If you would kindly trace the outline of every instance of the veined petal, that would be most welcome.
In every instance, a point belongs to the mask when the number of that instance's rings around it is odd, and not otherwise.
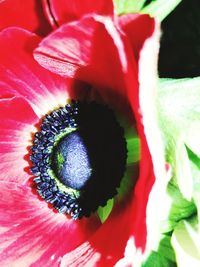
[[[62,25],[61,27],[42,41],[35,51],[34,56],[37,61],[44,67],[64,77],[74,77],[84,81],[97,87],[98,93],[106,98],[110,95],[113,99],[115,95],[115,102],[118,102],[116,95],[118,94],[121,99],[126,98],[127,78],[127,74],[130,70],[128,61],[131,61],[131,68],[133,87],[135,86],[137,79],[137,66],[131,50],[124,38],[117,29],[111,19],[99,16],[94,16],[90,17],[85,17],[78,21]]]
[[[27,181],[31,177],[25,169],[28,165],[28,162],[24,159],[28,152],[28,147],[31,143],[31,135],[35,130],[34,125],[38,122],[38,118],[28,103],[24,99],[20,98],[15,98],[11,99],[0,99],[0,152],[0,166],[1,180],[9,181],[13,181],[23,183]]]
[[[0,94],[1,97],[14,96],[20,96],[25,98],[30,103],[37,115],[41,116],[58,106],[66,104],[68,94],[69,82],[64,79],[57,76],[40,67],[34,60],[32,54],[33,50],[40,40],[40,38],[33,34],[25,30],[18,28],[8,28],[0,33],[0,85],[1,89]]]
[[[84,219],[76,222],[62,214],[54,213],[47,205],[44,201],[39,200],[37,196],[29,186],[23,186],[18,184],[5,181],[6,182],[0,182],[1,187],[0,200],[0,224],[4,229],[0,235],[1,244],[0,265],[12,267],[17,266],[29,267],[44,266],[59,266],[59,263],[63,254],[74,249],[78,245],[82,242],[92,233],[93,233],[98,225],[94,218]]]
[[[46,1],[48,0],[43,0],[43,4],[47,17],[49,21],[53,27],[60,25],[64,23],[79,19],[83,16],[89,13],[94,13],[102,15],[113,15],[113,1],[111,0],[98,0],[94,1],[88,0],[72,0],[74,1],[66,0],[54,0]]]
[[[30,0],[26,1],[20,0],[2,0],[4,1],[0,1],[0,30],[1,30],[7,27],[14,26],[22,27],[23,28],[31,31],[41,35],[45,35],[49,33],[51,29],[51,28],[44,16],[41,3],[40,1]]]

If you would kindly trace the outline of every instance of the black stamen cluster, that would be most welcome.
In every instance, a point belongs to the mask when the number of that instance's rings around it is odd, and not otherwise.
[[[60,213],[66,213],[71,215],[75,219],[82,216],[81,207],[78,205],[76,196],[72,194],[68,194],[61,191],[56,184],[55,180],[49,175],[49,171],[51,171],[51,155],[53,146],[57,135],[62,132],[67,128],[71,128],[73,129],[77,127],[75,120],[77,113],[77,109],[76,104],[74,101],[72,105],[67,104],[64,108],[60,108],[47,115],[40,126],[41,130],[35,134],[34,140],[34,144],[31,148],[32,152],[30,158],[33,164],[31,168],[32,174],[37,177],[34,180],[37,186],[37,190],[40,196],[48,202],[52,204]]]
[[[60,108],[47,115],[42,122],[40,132],[35,134],[34,143],[32,150],[31,160],[33,164],[31,171],[36,176],[35,181],[37,185],[37,191],[46,201],[52,203],[55,208],[60,212],[70,214],[74,220],[83,216],[88,216],[100,206],[104,206],[108,199],[112,198],[117,192],[117,187],[119,187],[121,180],[125,171],[127,154],[126,141],[124,137],[124,131],[117,121],[112,110],[106,106],[95,102],[85,103],[87,102],[73,102],[62,108]],[[52,151],[57,136],[67,128],[73,128],[81,137],[84,143],[87,148],[88,154],[92,168],[92,172],[91,176],[84,187],[79,190],[78,197],[75,193],[62,192],[58,187],[55,180],[49,175],[49,171],[53,169],[51,161]]]

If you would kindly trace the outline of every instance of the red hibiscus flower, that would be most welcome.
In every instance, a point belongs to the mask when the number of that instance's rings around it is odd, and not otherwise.
[[[1,247],[0,262],[2,266],[108,266],[133,264],[135,260],[134,255],[138,250],[144,251],[147,237],[146,216],[146,209],[149,193],[154,182],[155,176],[161,174],[165,164],[159,168],[155,163],[153,168],[152,161],[160,160],[153,146],[157,140],[157,152],[160,148],[159,135],[155,118],[153,98],[156,79],[156,61],[158,50],[158,36],[155,21],[146,15],[129,15],[118,17],[114,15],[112,1],[99,0],[91,4],[91,1],[76,1],[72,3],[64,1],[44,1],[44,7],[51,23],[58,28],[43,40],[34,34],[21,28],[7,28],[0,33],[0,88],[1,98],[0,102],[1,186],[0,209],[0,233]],[[72,98],[98,100],[125,116],[130,117],[130,121],[136,120],[137,128],[140,139],[141,155],[139,177],[131,195],[122,203],[116,204],[108,219],[102,224],[94,213],[88,218],[84,217],[76,221],[64,214],[60,214],[37,195],[33,187],[29,158],[31,153],[30,148],[33,144],[33,134],[40,128],[42,119],[53,111],[66,105],[67,101]],[[17,26],[24,26],[16,15]],[[34,26],[26,28],[34,31]]]

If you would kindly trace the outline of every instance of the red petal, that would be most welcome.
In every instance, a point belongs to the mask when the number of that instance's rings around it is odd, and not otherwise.
[[[136,63],[130,48],[118,31],[110,18],[106,18],[97,16],[92,17],[86,17],[76,22],[65,24],[41,42],[39,46],[35,51],[34,56],[37,61],[44,67],[60,75],[74,77],[84,81],[96,87],[100,96],[107,102],[108,97],[111,102],[123,102],[124,97],[127,101],[126,93],[127,83],[133,82],[132,87],[136,84],[137,78]],[[127,79],[127,73],[131,70],[131,81]]]
[[[132,230],[136,246],[145,249],[147,235],[146,222],[146,210],[149,196],[156,177],[164,177],[165,173],[165,167],[164,154],[162,148],[156,156],[155,147],[162,147],[162,144],[159,127],[157,124],[157,116],[155,108],[156,106],[156,86],[158,77],[157,72],[157,61],[159,49],[158,45],[159,41],[159,31],[155,26],[155,21],[147,16],[141,16],[141,25],[143,25],[149,20],[149,30],[144,30],[146,35],[142,41],[141,35],[139,38],[138,44],[135,46],[141,49],[137,52],[139,57],[139,72],[138,76],[139,82],[139,86],[134,92],[129,86],[129,100],[135,115],[139,137],[140,137],[141,152],[140,165],[140,174],[135,189],[134,205],[137,218],[135,218],[134,212],[130,213],[131,215],[130,219],[134,221]],[[155,172],[156,168],[157,165],[162,171],[162,175]],[[148,29],[146,25],[143,29]],[[144,24],[142,22],[142,17],[144,20]],[[160,157],[160,161],[156,160]]]
[[[34,126],[39,120],[28,103],[24,99],[18,98],[12,98],[14,99],[0,100],[0,159],[0,166],[1,180],[13,181],[22,183],[26,181],[30,178],[29,174],[25,170],[29,163],[25,160],[25,156],[28,152],[27,147],[30,146],[31,135],[35,130]]]
[[[27,99],[35,111],[38,115],[45,114],[58,106],[66,104],[66,100],[68,97],[68,84],[66,80],[55,75],[44,69],[35,62],[32,55],[33,50],[40,40],[37,36],[19,28],[8,28],[0,33],[0,88],[1,86],[0,96],[21,96]]]
[[[133,222],[134,221],[130,221],[131,203],[124,203],[124,207],[117,207],[112,213],[110,218],[97,230],[93,236],[75,250],[66,254],[62,261],[61,267],[65,267],[69,266],[73,267],[78,266],[102,266],[110,267],[114,266],[117,261],[123,256],[124,250],[128,239],[130,235],[130,227]]]
[[[80,222],[69,219],[64,215],[58,213],[54,213],[47,205],[44,201],[40,201],[32,191],[30,187],[18,185],[16,183],[0,182],[1,189],[0,196],[0,225],[2,226],[2,230],[0,236],[1,243],[0,266],[30,266],[34,267],[39,266],[58,266],[62,256],[68,251],[72,250],[94,232],[98,225],[94,219],[82,219]]]
[[[131,199],[121,207],[115,207],[116,209],[111,215],[108,221],[105,222],[95,233],[95,234],[84,243],[73,251],[66,254],[63,258],[61,267],[65,267],[69,266],[73,267],[80,266],[87,266],[105,267],[103,266],[112,267],[124,256],[125,250],[128,240],[132,237],[134,241],[132,254],[130,265],[118,265],[121,266],[134,266],[133,263],[134,253],[139,249],[145,249],[147,231],[146,230],[146,207],[150,190],[151,190],[154,179],[153,169],[151,163],[151,159],[145,158],[150,163],[143,166],[144,170],[142,171],[139,179],[141,179]],[[129,258],[124,260],[129,260],[130,255],[127,255]]]
[[[140,84],[139,91],[139,99],[140,107],[144,129],[140,128],[141,137],[143,141],[142,154],[142,158],[140,163],[141,169],[141,175],[145,176],[145,168],[147,168],[147,159],[151,157],[153,165],[149,165],[149,170],[152,174],[152,178],[156,177],[150,181],[147,190],[149,190],[148,201],[146,212],[147,243],[147,247],[152,246],[152,242],[149,246],[149,244],[153,239],[154,241],[155,233],[158,234],[158,225],[155,218],[160,217],[155,215],[159,213],[159,210],[163,208],[159,203],[159,199],[155,199],[154,191],[160,187],[161,192],[166,189],[166,185],[169,180],[169,176],[165,162],[165,151],[163,141],[161,136],[162,132],[159,126],[158,119],[159,116],[157,108],[158,87],[157,84],[158,80],[157,65],[159,46],[160,31],[158,25],[155,25],[155,30],[151,37],[146,40],[139,54],[139,80]],[[150,209],[151,206],[155,207],[152,203],[158,200],[157,206],[159,207],[157,211]],[[152,189],[151,187],[152,182],[154,182]],[[138,196],[139,194],[140,188],[138,188]],[[155,211],[155,214],[151,213]],[[139,180],[139,182],[143,180]],[[140,196],[141,200],[142,196]]]
[[[54,27],[58,25],[60,25],[66,22],[70,22],[71,21],[80,19],[83,16],[89,13],[94,13],[102,15],[113,15],[113,1],[111,0],[97,0],[93,1],[89,0],[53,0],[47,1],[49,0],[43,0],[44,9],[46,12],[47,17],[52,25]]]
[[[148,15],[130,14],[126,15],[125,15],[117,17],[120,28],[123,30],[128,37],[132,47],[132,49],[137,59],[138,59],[139,53],[143,45],[145,39],[151,36],[152,35],[154,30],[155,24],[154,20]]]
[[[138,259],[133,253],[142,254],[148,241],[147,230],[147,226],[146,215],[148,199],[153,185],[155,181],[155,174],[158,180],[166,179],[166,175],[164,155],[162,148],[162,142],[160,137],[160,133],[156,118],[155,109],[155,94],[157,75],[158,37],[158,31],[154,28],[154,34],[145,41],[144,38],[142,48],[139,54],[139,76],[140,88],[133,85],[131,75],[129,78],[130,83],[128,87],[129,96],[129,100],[136,117],[138,130],[140,138],[141,146],[140,174],[131,200],[122,211],[117,210],[117,217],[112,213],[109,220],[86,242],[72,252],[65,255],[62,262],[61,267],[74,266],[83,266],[86,264],[93,266],[106,266],[110,267],[115,265],[119,261],[119,266],[134,266],[138,263]],[[126,245],[128,240],[133,243],[125,254],[125,258],[120,260],[123,256]],[[128,242],[127,249],[129,244]]]
[[[10,26],[18,26],[37,33],[41,35],[45,35],[51,31],[51,28],[44,16],[42,8],[40,1],[30,0],[26,1],[22,0],[2,0],[4,1],[0,1],[0,30]]]

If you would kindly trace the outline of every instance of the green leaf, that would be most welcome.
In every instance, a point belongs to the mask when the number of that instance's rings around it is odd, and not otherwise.
[[[136,183],[138,176],[138,164],[133,164],[129,166],[127,166],[126,172],[120,184],[120,186],[117,190],[118,194],[117,195],[117,200],[122,200],[124,196],[128,195],[133,188],[134,184]]]
[[[171,244],[171,235],[163,235],[163,237],[160,242],[158,250],[158,253],[162,256],[163,256],[167,259],[173,262],[177,261],[176,260],[175,257],[175,254]]]
[[[117,199],[120,200],[131,191],[138,177],[138,163],[140,159],[140,141],[136,132],[135,133],[132,128],[130,132],[126,132],[126,137],[128,153],[127,158],[127,164],[126,171],[124,175],[120,184],[120,186],[117,190],[118,192],[117,196]]]
[[[154,198],[153,196],[154,201],[152,201],[150,194],[149,199],[149,203],[147,211],[147,219],[149,231],[149,236],[152,236],[149,241],[150,246],[152,247],[154,243],[158,243],[160,239],[159,233],[168,233],[172,231],[176,227],[177,223],[181,220],[189,217],[196,213],[196,207],[193,202],[190,202],[185,199],[181,193],[178,187],[170,181],[165,190],[161,190],[160,185],[155,191],[154,187]],[[154,216],[151,215],[154,214]]]
[[[114,199],[110,199],[109,201],[108,199],[106,206],[103,207],[99,207],[97,211],[97,212],[102,223],[104,223],[110,214],[112,210],[114,203]]]
[[[199,78],[187,79],[161,79],[159,83],[158,98],[158,108],[160,128],[161,128],[163,137],[166,147],[166,160],[171,164],[173,173],[174,181],[178,186],[182,194],[187,200],[192,201],[193,185],[192,173],[188,156],[185,144],[192,149],[197,156],[200,156],[200,140],[199,136],[200,130],[200,110],[199,106],[200,100],[200,78]]]
[[[190,164],[192,172],[193,180],[193,199],[195,204],[197,208],[198,215],[198,219],[200,222],[200,158],[191,150],[187,147],[186,146],[188,154],[190,160]]]
[[[185,219],[193,215],[198,211],[193,200],[194,196],[194,187],[195,183],[193,177],[193,171],[191,168],[191,164],[185,144],[196,144],[196,148],[200,139],[195,137],[195,143],[193,137],[194,129],[197,129],[196,124],[200,124],[199,115],[200,109],[198,109],[200,101],[200,79],[198,78],[190,80],[186,79],[174,80],[160,80],[159,87],[157,92],[158,96],[157,100],[158,120],[162,137],[165,147],[165,154],[166,162],[170,164],[171,168],[169,176],[170,182],[163,181],[160,186],[156,187],[155,184],[149,198],[147,213],[147,220],[149,229],[153,232],[152,238],[150,238],[150,243],[153,243],[156,238],[158,243],[157,233],[166,233],[172,231],[180,220]],[[160,210],[153,216],[155,210]],[[193,120],[194,116],[198,119]],[[164,182],[164,188],[162,186]]]
[[[200,246],[200,233],[198,228],[198,224],[200,203],[200,140],[199,136],[200,130],[200,77],[197,78],[172,80],[168,79],[161,79],[159,83],[157,103],[158,117],[159,124],[165,146],[166,156],[166,161],[171,165],[171,179],[166,189],[166,192],[162,191],[160,196],[158,190],[154,191],[162,205],[163,210],[160,210],[158,216],[161,224],[161,228],[157,232],[171,231],[175,229],[172,236],[173,246],[176,252],[176,256],[179,267],[186,267],[190,266],[195,267],[200,266],[199,250]],[[165,249],[161,250],[159,249],[154,249],[144,266],[158,266],[170,266],[169,261],[174,261],[170,258],[167,258],[167,254],[165,254]],[[148,214],[153,214],[153,212],[148,210]],[[154,237],[159,241],[159,235]],[[153,243],[150,238],[150,248]],[[160,226],[156,224],[157,229]],[[153,204],[151,209],[154,210]]]
[[[143,262],[142,267],[175,267],[177,266],[175,262],[175,254],[173,249],[171,245],[171,236],[166,235],[162,235],[161,238],[162,238],[159,244],[157,251],[152,250],[146,260]]]
[[[146,13],[152,16],[157,18],[157,20],[161,21],[165,19],[176,7],[182,0],[157,0],[152,2],[141,10],[141,13]]]
[[[145,0],[114,0],[115,5],[115,9],[116,9],[118,15],[122,14],[135,13],[139,12],[143,6],[145,2]]]
[[[177,226],[174,231],[172,237],[172,245],[175,251],[177,262],[179,267],[186,267],[190,266],[195,267],[199,267],[200,265],[200,237],[199,233],[197,216],[195,216],[190,219],[186,221],[186,220],[181,221]]]
[[[140,141],[138,137],[139,136],[135,136],[135,137],[126,138],[127,142],[128,154],[127,160],[127,164],[129,165],[133,163],[138,162],[140,159]]]
[[[175,262],[173,262],[162,256],[158,253],[153,251],[148,258],[142,265],[142,267],[162,267],[160,266],[165,267],[175,267],[177,266]]]
[[[169,183],[167,189],[167,191],[170,196],[172,201],[170,209],[170,212],[167,219],[168,224],[169,224],[174,227],[170,229],[170,228],[167,230],[173,230],[177,223],[181,220],[189,217],[196,213],[196,208],[194,204],[194,203],[187,201],[183,196],[179,190],[179,188],[172,183]]]

